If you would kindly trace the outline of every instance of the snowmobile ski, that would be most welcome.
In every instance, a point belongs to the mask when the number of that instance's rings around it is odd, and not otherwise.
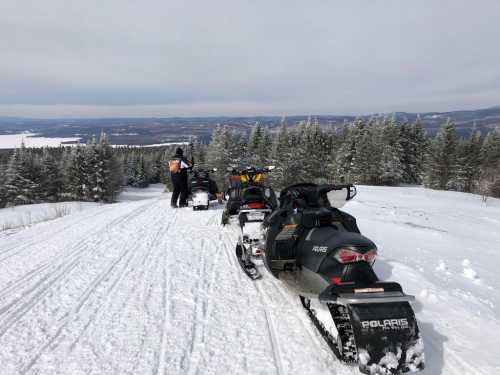
[[[243,259],[244,254],[241,245],[238,244],[236,247],[236,256],[238,260],[238,262],[240,266],[244,272],[250,279],[255,280],[259,279],[263,276],[257,268],[254,262],[249,259]]]

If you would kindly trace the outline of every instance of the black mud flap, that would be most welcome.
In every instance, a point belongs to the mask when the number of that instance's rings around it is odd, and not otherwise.
[[[359,368],[361,372],[372,375],[379,374],[388,375],[411,371],[418,371],[424,369],[424,357],[423,342],[421,338],[413,310],[408,302],[357,304],[349,305],[349,312],[358,353]]]

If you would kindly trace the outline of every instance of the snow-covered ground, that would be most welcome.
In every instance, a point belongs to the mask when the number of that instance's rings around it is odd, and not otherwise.
[[[240,271],[233,253],[237,235],[233,229],[220,227],[221,207],[194,212],[190,209],[170,209],[168,193],[162,193],[163,186],[145,190],[127,190],[120,203],[96,207],[30,226],[7,236],[0,236],[0,374],[360,374],[356,368],[339,363],[309,321],[297,298],[267,273],[259,282],[252,282]],[[375,267],[381,276],[401,282],[406,290],[418,296],[414,306],[426,345],[427,375],[446,374],[500,374],[500,273],[496,271],[500,264],[500,201],[491,199],[484,205],[478,196],[449,192],[436,192],[418,188],[359,187],[359,197],[344,208],[356,215],[362,231],[378,243],[381,256]]]
[[[68,138],[57,138],[37,137],[35,133],[23,132],[25,133],[13,134],[0,134],[0,149],[10,149],[20,147],[22,142],[24,141],[26,147],[43,147],[45,146],[56,147],[60,146],[63,142],[74,142],[79,140],[80,138],[76,137]]]
[[[38,223],[52,220],[78,212],[86,209],[98,207],[99,204],[87,202],[61,202],[59,203],[46,203],[12,207],[8,208],[0,209],[0,233],[5,231],[16,230]]]

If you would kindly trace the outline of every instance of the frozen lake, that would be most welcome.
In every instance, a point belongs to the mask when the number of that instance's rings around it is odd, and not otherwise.
[[[42,147],[46,146],[57,147],[61,145],[61,143],[66,142],[77,141],[81,138],[76,137],[70,138],[57,138],[37,137],[35,133],[24,132],[26,133],[12,134],[8,134],[6,135],[0,134],[0,149],[9,149],[19,147],[24,140],[26,147]]]

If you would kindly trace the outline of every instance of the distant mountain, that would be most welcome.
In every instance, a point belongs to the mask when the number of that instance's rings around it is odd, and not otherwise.
[[[183,117],[161,118],[116,118],[94,119],[58,119],[42,120],[0,116],[0,134],[10,134],[17,132],[27,131],[47,137],[80,137],[83,143],[103,132],[107,133],[111,143],[127,145],[152,144],[188,141],[192,139],[197,139],[203,142],[208,142],[213,131],[218,124],[225,125],[242,132],[249,132],[254,124],[258,122],[273,128],[279,127],[283,117],[275,116],[233,117]],[[346,122],[352,121],[357,117],[390,116],[395,115],[397,120],[401,122],[414,122],[419,115],[422,124],[429,134],[435,134],[441,125],[445,123],[448,118],[454,122],[459,133],[466,136],[474,126],[485,134],[500,125],[500,106],[483,109],[443,112],[434,112],[416,113],[400,112],[384,114],[374,114],[359,116],[326,115],[316,116],[290,116],[286,118],[286,123],[290,126],[296,126],[312,118],[317,118],[320,125],[327,127],[332,126],[341,126]]]

